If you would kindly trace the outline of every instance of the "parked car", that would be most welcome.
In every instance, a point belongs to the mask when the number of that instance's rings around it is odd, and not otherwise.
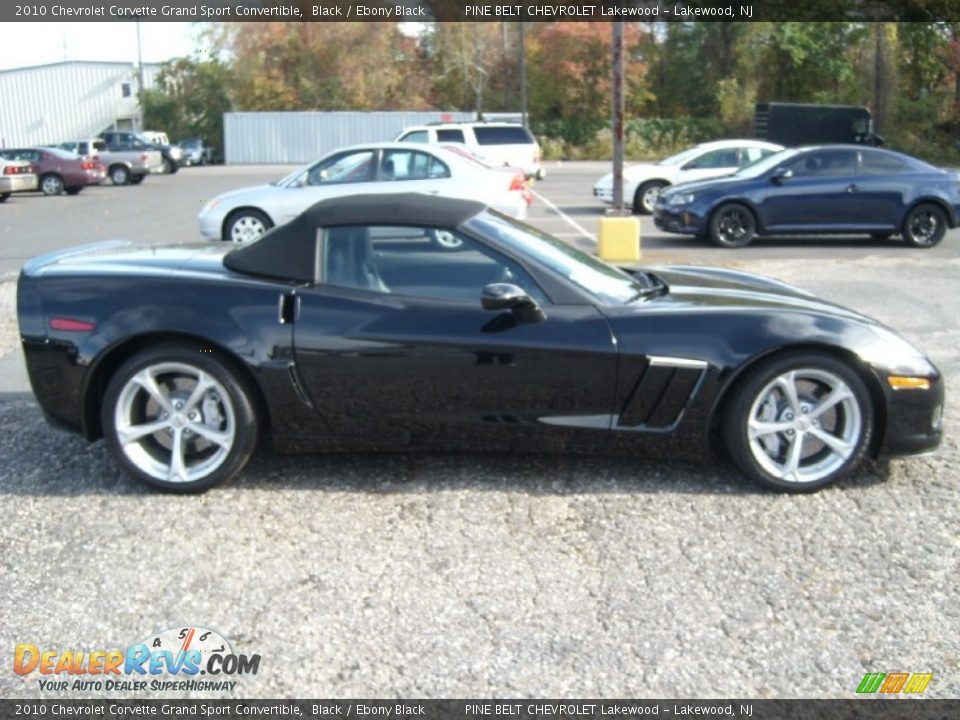
[[[4,202],[14,193],[35,190],[38,184],[38,179],[30,164],[25,161],[7,160],[0,158],[0,203]]]
[[[342,148],[272,184],[255,186],[225,193],[214,198],[203,207],[198,218],[201,237],[208,239],[220,239],[237,242],[255,239],[274,226],[285,223],[319,200],[362,193],[421,192],[455,198],[478,199],[515,218],[526,218],[527,207],[526,186],[515,183],[512,173],[489,170],[472,161],[439,147],[415,146],[405,143],[378,143]]]
[[[404,128],[395,141],[440,144],[462,144],[472,153],[486,160],[493,165],[506,165],[522,168],[527,177],[543,180],[546,174],[541,161],[541,150],[538,142],[527,128],[517,123],[497,122],[463,122],[459,123],[438,123]]]
[[[104,179],[106,174],[104,166],[98,159],[82,158],[78,155],[63,149],[44,147],[42,148],[8,148],[0,149],[0,157],[9,160],[21,160],[29,162],[38,177],[38,189],[49,196],[62,194],[75,195],[88,185],[99,185]]]
[[[878,322],[773,280],[733,270],[682,266],[621,270],[477,202],[414,194],[368,194],[324,200],[255,241],[244,245],[141,247],[117,241],[53,252],[24,265],[17,293],[20,334],[32,387],[47,420],[94,440],[102,437],[119,465],[142,482],[173,491],[201,491],[242,471],[262,436],[276,450],[449,448],[473,450],[579,451],[698,455],[716,444],[751,478],[778,491],[810,491],[847,475],[868,455],[915,453],[939,444],[944,390],[941,374],[918,350]],[[456,251],[440,249],[431,239],[439,231],[461,239]]]
[[[624,203],[632,203],[634,213],[652,214],[656,197],[666,187],[684,182],[707,179],[732,174],[739,169],[781,150],[782,146],[763,141],[747,140],[721,140],[697,145],[656,163],[640,163],[627,166],[623,170],[624,194]],[[608,173],[597,181],[593,190],[594,196],[609,204],[613,204],[613,173]]]
[[[899,233],[907,244],[925,249],[939,244],[948,229],[960,223],[960,189],[955,173],[941,170],[915,158],[900,153],[857,145],[828,145],[784,150],[725,178],[676,186],[663,192],[657,200],[653,221],[660,230],[699,236],[727,248],[743,247],[759,236],[797,234],[864,234],[881,241]]]
[[[187,166],[212,164],[213,160],[213,148],[205,144],[202,138],[197,137],[182,139],[178,144],[183,151],[182,164]]]
[[[158,150],[151,150],[144,145],[123,150],[109,150],[105,141],[98,138],[62,142],[54,146],[67,150],[89,159],[97,159],[105,166],[107,176],[114,185],[140,184],[148,174],[161,171],[162,166],[162,157]]]
[[[98,136],[105,141],[110,151],[123,151],[148,149],[159,151],[161,155],[161,162],[156,171],[168,174],[176,173],[179,168],[182,157],[182,149],[168,142],[156,142],[155,139],[166,140],[166,135],[161,133],[153,132],[149,135],[130,131],[105,131]]]

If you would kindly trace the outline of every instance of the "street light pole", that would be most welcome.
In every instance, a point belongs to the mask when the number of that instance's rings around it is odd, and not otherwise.
[[[521,21],[519,24],[519,64],[520,84],[522,125],[527,128],[527,75],[525,55],[525,22]]]
[[[139,130],[144,130],[144,93],[145,89],[144,70],[142,56],[141,23],[138,20],[136,23],[138,62],[138,80],[139,90],[138,94],[139,108]]]
[[[613,73],[613,113],[612,122],[613,144],[613,206],[615,215],[622,215],[624,210],[623,183],[624,148],[624,116],[625,108],[624,93],[623,26],[622,22],[613,22],[613,46],[612,51]]]

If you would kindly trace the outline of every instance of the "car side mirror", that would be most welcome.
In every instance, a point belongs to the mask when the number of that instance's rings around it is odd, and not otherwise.
[[[546,319],[546,315],[537,303],[521,288],[516,285],[508,283],[495,283],[486,285],[483,289],[481,300],[482,307],[487,310],[499,311],[510,310],[521,322],[530,323],[537,323]]]
[[[778,183],[784,180],[792,178],[794,174],[792,170],[784,167],[777,167],[772,173],[770,178],[772,182]]]

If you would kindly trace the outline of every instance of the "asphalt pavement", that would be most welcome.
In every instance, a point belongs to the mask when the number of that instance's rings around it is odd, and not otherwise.
[[[16,346],[15,272],[27,257],[61,247],[123,236],[144,243],[197,238],[196,215],[203,201],[220,191],[282,177],[287,168],[213,167],[148,178],[141,187],[93,187],[74,197],[14,196],[0,210],[0,501],[6,520],[0,527],[1,697],[126,697],[129,691],[49,691],[11,671],[11,651],[20,642],[63,651],[125,648],[163,629],[192,626],[216,629],[241,653],[262,655],[258,674],[239,676],[231,692],[152,692],[147,697],[852,697],[866,672],[933,672],[929,697],[960,697],[960,541],[958,416],[952,390],[960,385],[960,232],[929,251],[859,239],[766,240],[732,252],[657,233],[647,218],[641,221],[645,261],[724,264],[779,277],[879,318],[925,350],[946,375],[945,441],[936,455],[867,464],[856,476],[814,495],[784,496],[754,488],[724,463],[656,462],[646,459],[416,454],[280,457],[262,453],[236,481],[197,497],[169,496],[145,489],[116,470],[104,447],[49,428],[29,392]],[[604,165],[550,164],[530,221],[588,250],[603,209],[589,194]]]

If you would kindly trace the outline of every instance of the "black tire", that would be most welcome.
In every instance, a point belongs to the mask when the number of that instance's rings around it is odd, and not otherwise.
[[[142,183],[147,175],[141,174],[139,175],[132,175],[130,178],[130,183],[134,185],[138,185]]]
[[[108,172],[111,182],[115,185],[120,186],[129,185],[131,180],[131,174],[128,168],[125,165],[119,164],[110,167]]]
[[[634,214],[653,214],[653,205],[657,191],[669,186],[669,183],[659,180],[654,180],[643,183],[638,187],[634,197],[633,206]]]
[[[65,189],[63,178],[59,174],[53,173],[48,173],[40,176],[39,184],[41,191],[48,196],[56,196],[62,194]]]
[[[749,245],[756,235],[757,226],[756,219],[752,211],[743,204],[734,202],[721,205],[712,215],[709,224],[709,233],[711,241],[716,245],[727,248],[741,248]]]
[[[69,195],[74,196],[78,194],[82,191],[83,187],[81,186],[70,186],[65,189],[66,194]]]
[[[0,193],[0,203],[5,202],[11,195],[11,193],[7,192],[9,193]]]
[[[167,158],[163,158],[163,174],[174,174],[178,171],[179,167],[177,163],[171,159]]]
[[[243,469],[256,448],[259,428],[251,391],[229,362],[199,347],[186,344],[171,343],[151,347],[129,358],[110,378],[101,406],[101,421],[106,443],[115,460],[131,476],[154,487],[177,493],[200,492],[234,477]],[[130,429],[141,425],[159,428],[122,443],[118,422]],[[205,392],[201,392],[191,411],[188,405],[201,373],[212,383]],[[165,413],[155,394],[148,391],[135,378],[148,376],[171,412]],[[175,468],[174,457],[179,442],[181,465]],[[192,372],[197,377],[192,388],[189,383]],[[207,435],[224,443],[213,442]],[[172,479],[177,474],[185,479]]]
[[[923,203],[913,208],[907,215],[903,223],[902,236],[905,242],[909,245],[920,248],[931,248],[940,243],[946,233],[948,223],[946,214],[940,206],[932,203]]]
[[[222,239],[228,242],[240,242],[253,240],[273,227],[273,223],[263,212],[250,208],[235,211],[228,216],[225,222]]]
[[[867,454],[873,433],[875,412],[870,394],[863,380],[849,364],[824,353],[797,351],[771,359],[748,371],[732,390],[731,399],[722,418],[722,439],[733,461],[748,477],[766,487],[785,492],[810,492],[837,481],[855,469]],[[795,403],[784,389],[791,384],[794,389]],[[829,444],[820,439],[829,436]],[[831,404],[832,397],[841,398]]]

